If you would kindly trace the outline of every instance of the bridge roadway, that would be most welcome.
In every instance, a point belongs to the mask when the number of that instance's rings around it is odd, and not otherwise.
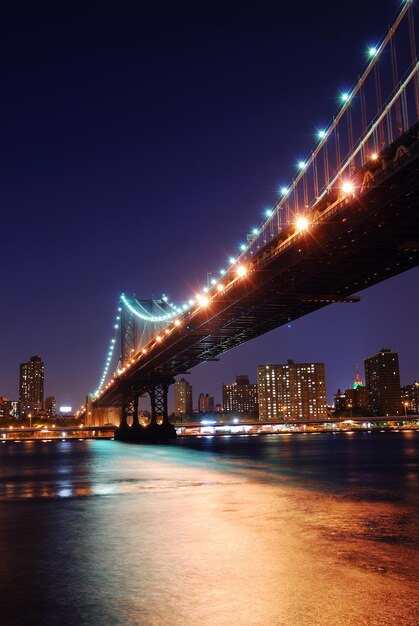
[[[308,212],[310,223],[309,230],[298,232],[293,224],[254,253],[240,258],[248,273],[240,278],[232,269],[222,280],[225,290],[219,294],[214,287],[209,293],[208,306],[199,306],[179,317],[180,325],[171,324],[159,340],[154,338],[146,347],[146,353],[141,352],[133,357],[128,368],[106,386],[95,402],[96,406],[120,406],[124,386],[131,383],[145,392],[157,376],[170,378],[183,373],[200,363],[211,360],[232,348],[334,302],[348,301],[348,297],[365,288],[419,265],[419,123],[353,175],[354,195],[345,195],[339,186],[330,190]]]

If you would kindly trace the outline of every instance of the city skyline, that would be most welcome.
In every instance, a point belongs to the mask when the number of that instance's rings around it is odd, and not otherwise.
[[[48,19],[11,9],[11,39],[4,39],[6,65],[4,134],[7,157],[4,161],[5,233],[19,232],[18,243],[7,237],[1,252],[6,273],[3,291],[16,294],[1,312],[2,329],[8,328],[0,353],[1,394],[17,398],[16,368],[30,354],[41,354],[49,369],[45,395],[57,395],[60,403],[79,407],[88,391],[94,390],[101,375],[115,307],[121,291],[148,297],[168,292],[173,301],[182,301],[206,282],[208,272],[217,271],[236,250],[248,228],[260,221],[264,208],[276,201],[278,187],[292,179],[296,162],[312,148],[316,128],[330,120],[336,109],[338,94],[352,84],[364,63],[367,46],[380,38],[398,8],[397,2],[354,2],[343,32],[329,32],[323,14],[337,5],[327,1],[320,7],[307,7],[310,16],[302,26],[298,20],[298,7],[289,7],[286,16],[273,4],[202,8],[160,16],[151,9],[141,16],[133,7],[122,12],[116,25],[111,14],[86,10],[81,24],[77,7],[65,17],[49,14]],[[195,368],[187,380],[220,401],[220,386],[242,370],[251,373],[262,362],[325,361],[329,403],[338,387],[345,388],[355,365],[384,346],[399,352],[402,386],[418,378],[418,359],[413,340],[419,315],[418,268],[361,293],[360,304],[335,304],[223,355],[220,361]],[[313,70],[303,82],[296,78],[309,52]],[[176,51],[171,58],[172,19],[176,26]],[[314,46],[320,35],[327,36],[328,46]],[[283,24],[284,37],[277,37],[277,23]]]

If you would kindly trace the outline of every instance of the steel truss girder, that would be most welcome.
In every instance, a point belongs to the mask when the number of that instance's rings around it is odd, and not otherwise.
[[[175,381],[172,377],[155,377],[147,391],[150,397],[151,407],[151,425],[156,425],[159,417],[163,424],[169,424],[168,415],[168,403],[167,398],[169,386]]]
[[[140,391],[136,385],[128,382],[123,385],[122,390],[121,415],[121,422],[120,426],[124,428],[128,426],[128,421],[131,417],[132,426],[139,426],[138,415],[138,399],[140,395]]]

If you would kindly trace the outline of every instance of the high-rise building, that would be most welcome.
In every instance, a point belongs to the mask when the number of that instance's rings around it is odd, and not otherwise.
[[[250,383],[248,375],[236,375],[236,382],[231,384],[223,384],[222,390],[224,411],[250,415],[255,415],[258,411],[258,391],[257,384]]]
[[[352,388],[347,389],[345,392],[345,409],[348,411],[365,411],[368,407],[368,402],[369,396],[367,387],[365,387],[359,375],[358,371],[356,371],[356,376]]]
[[[258,366],[259,416],[260,420],[281,419],[289,420],[296,419],[322,419],[327,417],[327,407],[325,373],[324,363],[304,363],[298,364],[289,359],[286,365],[274,365],[270,364]]]
[[[30,413],[36,414],[43,409],[44,385],[44,364],[40,356],[31,356],[28,362],[20,364],[19,402],[21,415],[26,416]]]
[[[401,388],[401,397],[403,413],[406,414],[410,413],[415,415],[419,414],[419,382],[414,382],[413,384],[407,385]]]
[[[183,418],[187,416],[192,414],[193,410],[192,405],[192,385],[183,378],[180,380],[175,382],[174,387],[174,393],[175,417],[179,417]]]
[[[366,381],[369,397],[368,405],[372,415],[383,416],[401,415],[403,409],[401,395],[398,354],[390,349],[382,347],[381,351],[364,360],[365,367]]]
[[[334,409],[336,414],[342,413],[344,412],[346,408],[345,403],[345,393],[340,390],[342,389],[338,389],[336,393],[334,395]]]
[[[17,402],[9,400],[9,399],[3,396],[0,396],[0,420],[4,419],[6,420],[17,417]]]
[[[51,396],[50,396],[45,399],[44,407],[45,409],[45,413],[48,418],[49,419],[53,419],[56,417],[57,413],[56,398]]]
[[[202,393],[199,395],[198,402],[198,411],[201,413],[210,413],[214,412],[214,397],[210,396],[207,394]]]

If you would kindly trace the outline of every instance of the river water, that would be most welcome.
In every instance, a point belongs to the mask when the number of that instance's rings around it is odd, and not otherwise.
[[[8,442],[0,446],[0,621],[1,625],[158,625],[266,625],[378,625],[412,626],[418,624],[418,587],[419,431],[391,433],[309,434],[183,439],[170,446],[137,446],[111,441]]]

